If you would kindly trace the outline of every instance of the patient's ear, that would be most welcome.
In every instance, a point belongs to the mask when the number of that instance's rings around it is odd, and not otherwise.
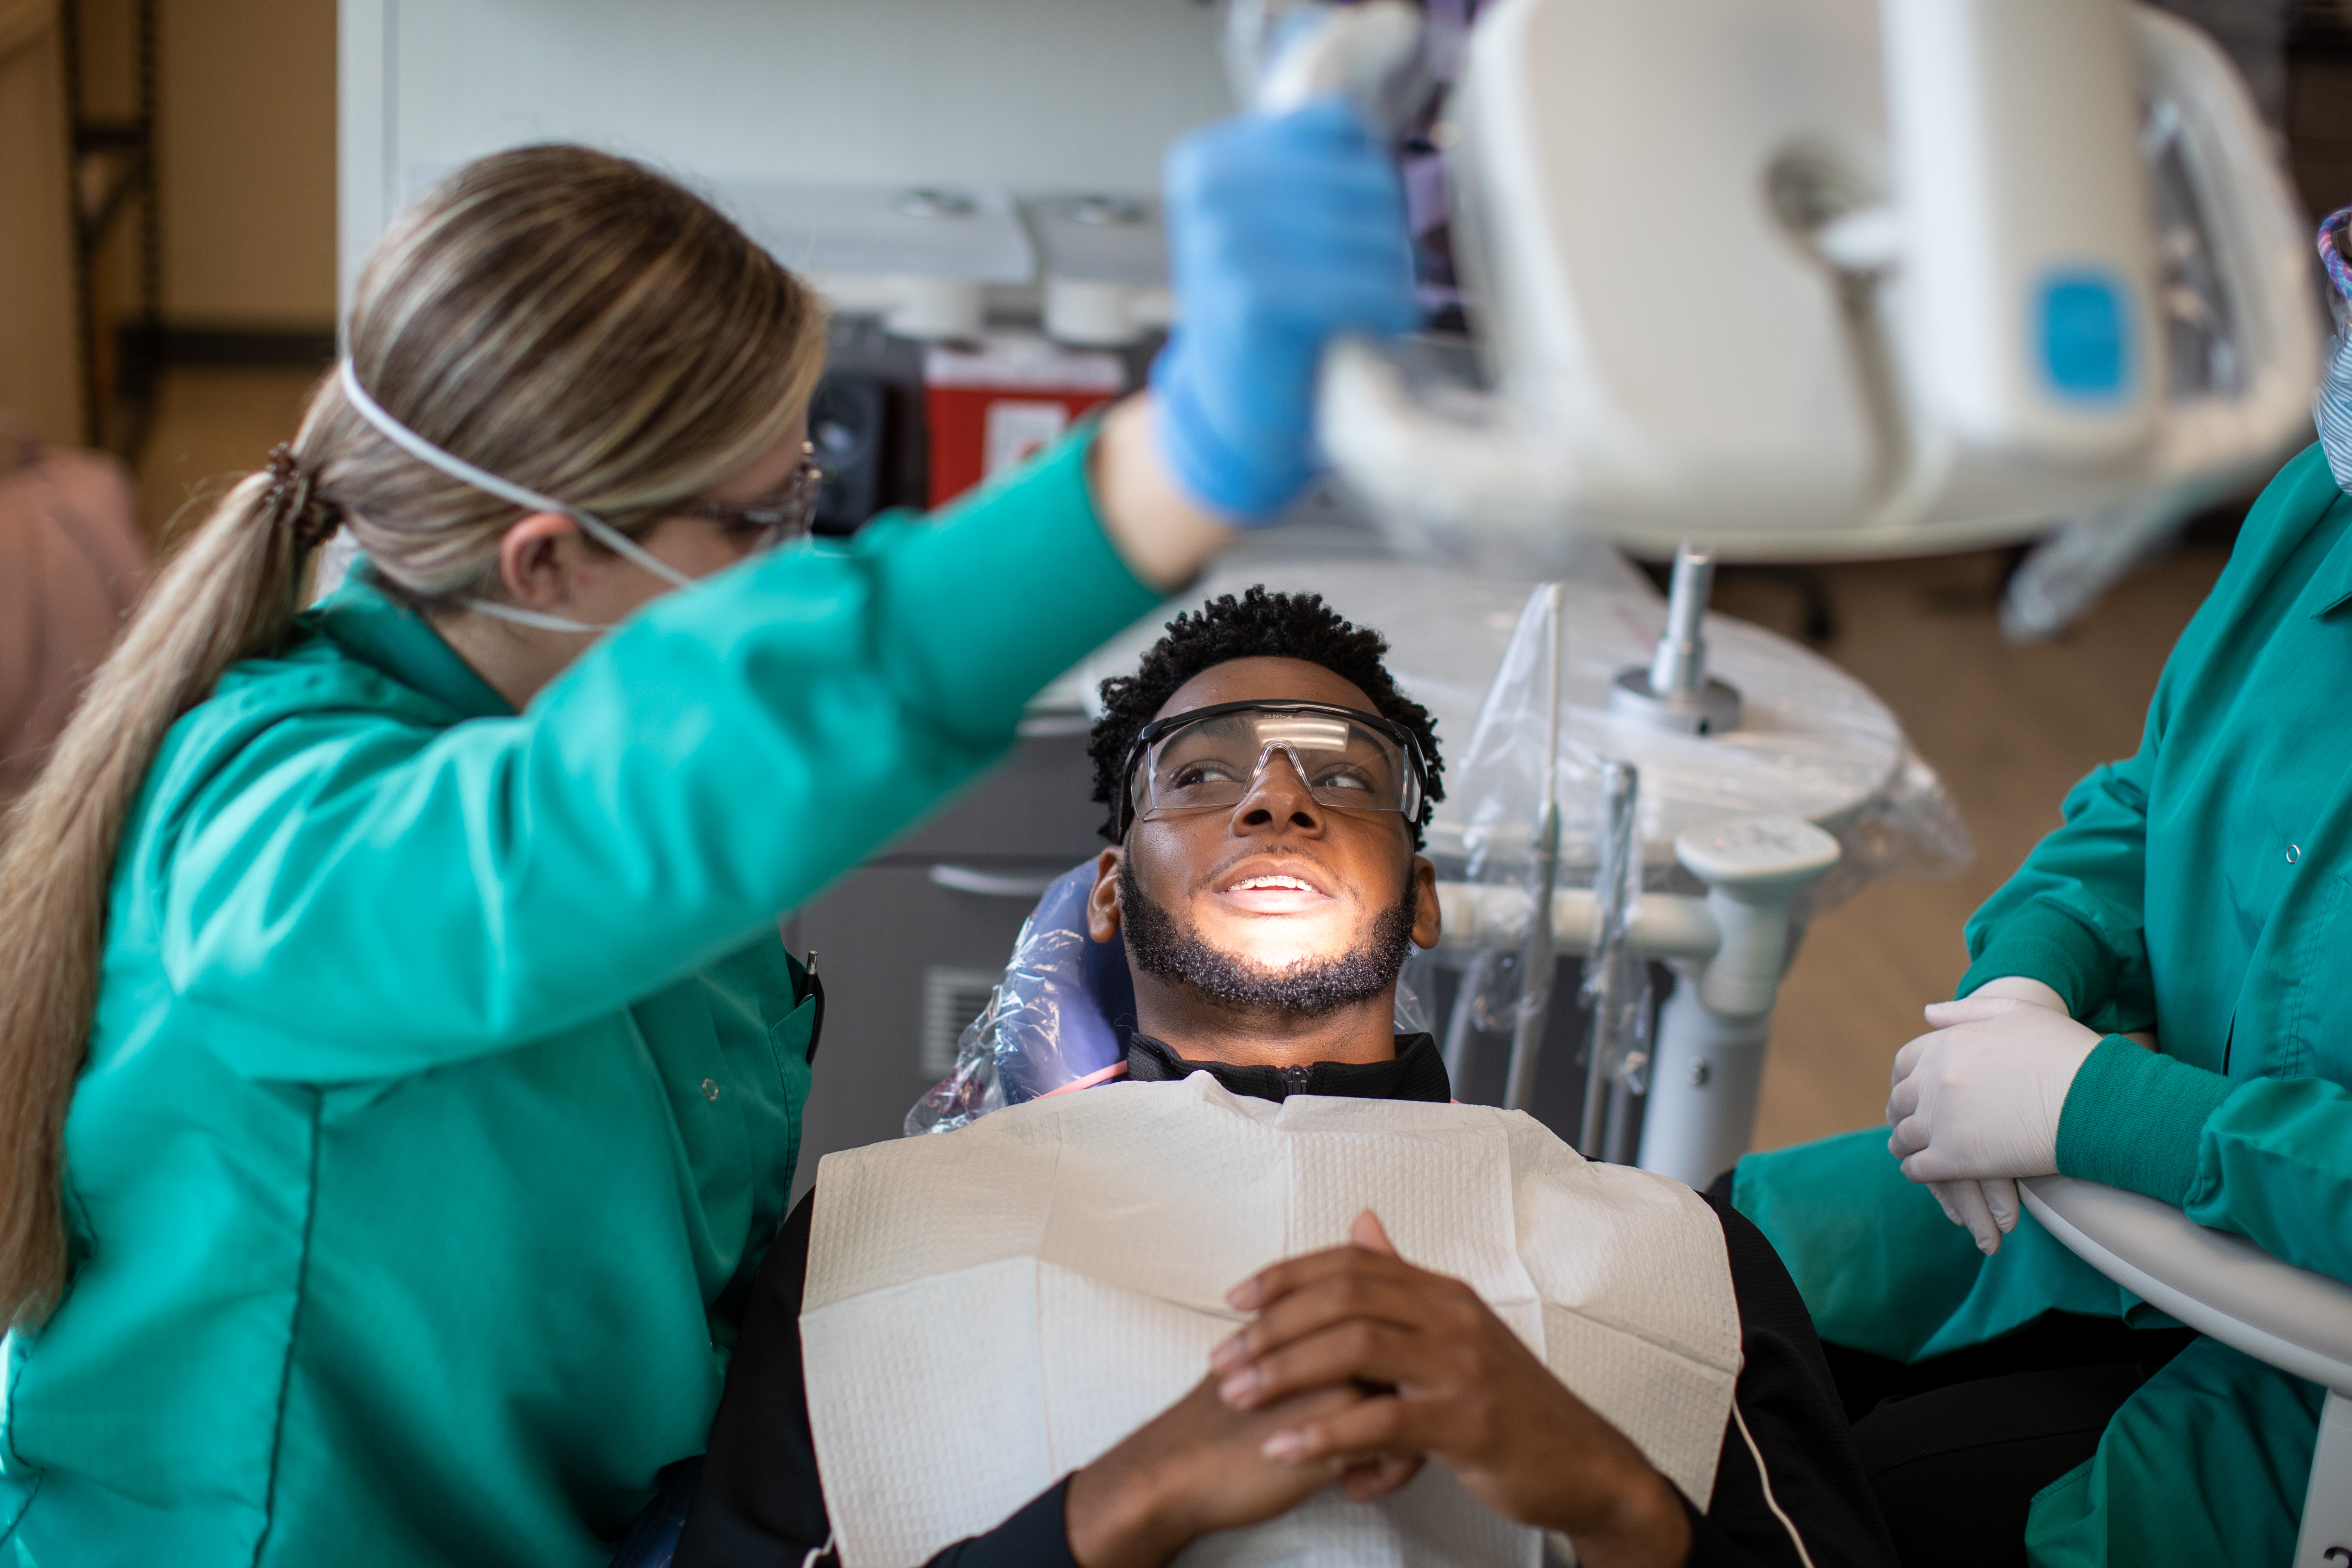
[[[1421,949],[1436,947],[1442,933],[1442,917],[1435,868],[1427,858],[1417,855],[1412,858],[1412,874],[1418,884],[1414,922],[1412,934],[1413,942]]]
[[[1097,859],[1097,879],[1087,901],[1087,924],[1089,939],[1097,943],[1108,943],[1119,935],[1121,928],[1121,913],[1118,890],[1118,870],[1123,859],[1123,849],[1115,846],[1103,850]]]

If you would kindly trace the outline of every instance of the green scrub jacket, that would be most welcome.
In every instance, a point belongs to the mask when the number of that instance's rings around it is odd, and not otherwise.
[[[2294,1263],[2352,1282],[2352,939],[2347,893],[2352,851],[2352,504],[2315,445],[2281,471],[2249,515],[2227,568],[2168,660],[2137,756],[2095,770],[2067,796],[2063,822],[1970,921],[1963,994],[2000,974],[2026,974],[2053,985],[2077,1018],[2109,1033],[2078,1074],[2062,1110],[2057,1152],[2061,1172],[2154,1195]],[[1902,1359],[1918,1360],[1990,1340],[2053,1310],[2122,1317],[2144,1327],[2170,1321],[2083,1263],[2027,1216],[1990,1260],[1898,1170],[1876,1128],[1740,1161],[1733,1195],[1788,1260],[1825,1340]],[[2095,1458],[2038,1495],[2028,1525],[2029,1556],[2042,1565],[2285,1563],[2300,1520],[2323,1390],[2202,1339],[2140,1389],[2110,1423]],[[2153,1027],[2161,1055],[2118,1037]]]
[[[604,1563],[667,1464],[703,1450],[742,1303],[791,1191],[813,1009],[774,921],[1006,752],[1028,697],[1155,602],[1106,542],[1086,490],[1083,437],[936,521],[879,521],[845,547],[790,549],[665,597],[596,646],[517,715],[422,621],[362,578],[312,612],[281,656],[242,664],[169,732],[116,862],[96,1026],[66,1130],[71,1281],[47,1325],[8,1336],[0,1481],[0,1561],[62,1568]]]

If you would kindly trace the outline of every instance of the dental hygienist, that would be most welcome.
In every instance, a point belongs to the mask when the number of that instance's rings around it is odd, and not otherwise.
[[[1333,332],[1403,331],[1413,320],[1394,173],[1341,106],[1213,125],[1177,145],[1166,190],[1181,325],[1143,394],[1006,479],[933,517],[881,520],[844,548],[766,548],[805,531],[814,490],[803,426],[824,339],[820,303],[701,200],[637,165],[571,146],[511,151],[460,169],[394,223],[368,262],[348,326],[349,358],[316,389],[292,443],[226,495],[164,572],[11,826],[0,873],[0,1283],[10,1320],[0,1461],[0,1556],[23,1564],[603,1564],[669,1465],[703,1450],[741,1307],[791,1190],[816,998],[774,921],[1008,750],[1025,699],[1308,482],[1314,364]],[[295,613],[310,555],[340,525],[367,564],[318,609]]]
[[[2325,1390],[2210,1340],[2134,1333],[2084,1319],[2146,1324],[2152,1312],[2019,1212],[2018,1178],[2061,1173],[2149,1194],[2293,1264],[2352,1280],[2352,338],[2340,340],[2316,407],[2321,441],[2285,466],[2249,513],[2225,571],[2168,660],[2137,756],[2095,770],[2066,798],[2063,822],[1970,921],[1960,998],[1927,1008],[1931,1030],[1898,1053],[1885,1129],[1741,1160],[1733,1195],[1786,1258],[1826,1342],[1899,1363],[1938,1364],[1979,1381],[1884,1405],[1854,1427],[1865,1465],[1897,1459],[1904,1473],[1880,1495],[1907,1565],[2021,1560],[2045,1565],[2280,1563],[2293,1557]],[[2345,212],[2322,226],[2321,251],[2335,288],[2352,301]]]

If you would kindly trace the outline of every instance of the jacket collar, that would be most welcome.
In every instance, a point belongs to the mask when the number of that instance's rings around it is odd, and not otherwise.
[[[2331,469],[2323,462],[2314,465],[2315,471],[2300,476],[2307,481],[2306,504],[2316,502],[2318,513],[2311,526],[2315,531],[2334,529],[2336,539],[2313,574],[2310,600],[2316,607],[2310,613],[2315,619],[2332,616],[2352,601],[2352,529],[2344,525],[2352,520],[2352,499],[2336,486]]]
[[[362,556],[337,589],[301,617],[352,656],[398,683],[445,704],[464,719],[513,716],[516,710],[411,607],[392,596]]]
[[[2352,531],[2347,531],[2322,562],[2313,576],[2316,607],[2311,612],[2314,619],[2330,616],[2352,601]]]
[[[2352,601],[2352,536],[2347,536],[2322,564],[2315,578],[2318,606],[2312,611],[2312,618],[2316,619],[2332,616]]]
[[[1126,1062],[1129,1079],[1139,1081],[1173,1081],[1205,1071],[1231,1093],[1281,1102],[1293,1093],[1339,1097],[1444,1102],[1451,1099],[1450,1084],[1443,1058],[1431,1034],[1416,1033],[1396,1037],[1396,1056],[1391,1060],[1369,1063],[1320,1062],[1303,1067],[1244,1066],[1186,1059],[1155,1038],[1138,1033],[1130,1036]]]

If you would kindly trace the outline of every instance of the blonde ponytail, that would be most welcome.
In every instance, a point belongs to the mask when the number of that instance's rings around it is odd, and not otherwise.
[[[281,642],[292,616],[299,542],[268,506],[271,477],[263,472],[239,482],[165,568],[100,669],[33,788],[17,803],[0,861],[0,1310],[11,1324],[46,1314],[65,1276],[60,1152],[64,1121],[94,1007],[115,848],[155,752],[170,724],[205,696],[232,664]]]
[[[496,155],[459,170],[400,218],[370,258],[349,324],[352,362],[374,397],[412,428],[479,466],[582,505],[633,534],[771,447],[798,414],[822,365],[824,314],[816,299],[709,205],[642,166],[576,147],[538,147]],[[145,778],[167,731],[239,661],[276,651],[289,640],[310,548],[341,519],[392,587],[428,610],[460,595],[498,593],[497,543],[519,510],[419,463],[356,417],[329,376],[313,392],[296,439],[228,492],[160,574],[0,841],[0,1311],[6,1325],[40,1321],[68,1282],[63,1199],[64,1125],[96,1011],[114,861]]]

